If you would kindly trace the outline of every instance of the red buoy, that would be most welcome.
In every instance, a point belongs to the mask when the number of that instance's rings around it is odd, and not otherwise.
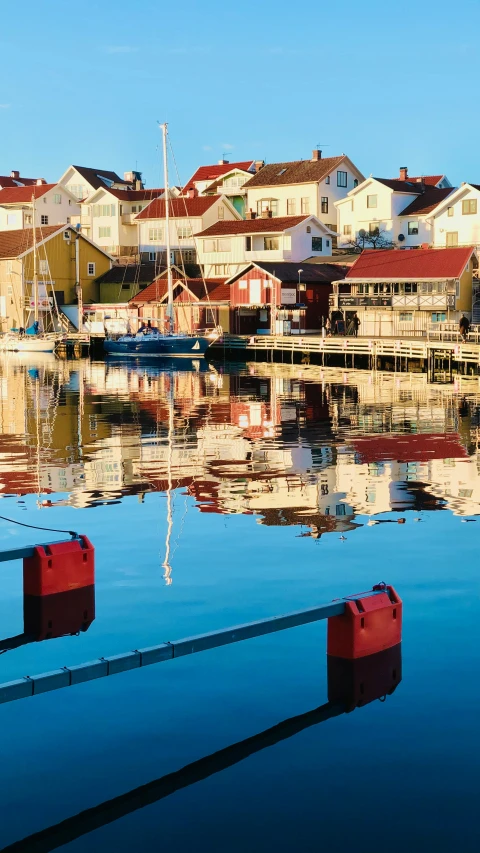
[[[81,536],[77,539],[45,545],[35,547],[33,556],[24,558],[23,565],[24,595],[33,596],[41,596],[50,595],[89,586],[94,586],[94,548],[86,536]]]
[[[402,602],[392,586],[380,584],[371,591],[346,598],[346,605],[344,614],[328,618],[327,655],[350,660],[374,654],[401,643],[402,625]]]

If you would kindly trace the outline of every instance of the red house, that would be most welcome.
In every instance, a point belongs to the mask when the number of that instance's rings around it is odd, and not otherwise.
[[[346,266],[329,263],[322,264],[278,262],[259,262],[250,264],[226,281],[230,288],[231,322],[231,332],[238,334],[300,334],[308,330],[319,330],[322,325],[322,319],[329,315],[329,297],[332,292],[332,281],[338,281],[339,274],[345,276]]]

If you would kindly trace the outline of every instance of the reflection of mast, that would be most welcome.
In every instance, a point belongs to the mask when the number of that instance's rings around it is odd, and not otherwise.
[[[170,559],[171,543],[171,538],[173,526],[172,486],[172,464],[173,442],[174,420],[174,412],[173,373],[169,373],[169,380],[170,384],[168,398],[169,415],[168,424],[168,462],[167,466],[168,470],[167,499],[167,532],[165,546],[165,556],[162,565],[164,572],[164,578],[167,585],[172,584]]]

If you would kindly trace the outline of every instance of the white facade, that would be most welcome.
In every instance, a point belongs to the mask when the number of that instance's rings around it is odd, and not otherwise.
[[[0,231],[25,229],[32,226],[39,227],[46,225],[54,225],[69,224],[72,217],[79,214],[80,206],[73,196],[60,185],[46,185],[47,191],[35,199],[35,217],[32,200],[14,201],[2,203],[2,194],[0,190]],[[8,188],[4,192],[9,194],[6,198],[11,198],[15,190]],[[23,191],[31,188],[20,188]]]
[[[336,204],[338,215],[338,246],[346,246],[357,237],[361,230],[368,232],[376,228],[383,232],[385,239],[397,243],[400,234],[405,235],[405,240],[400,242],[405,246],[417,246],[423,242],[431,242],[431,233],[430,226],[423,217],[412,217],[412,221],[419,221],[418,234],[408,235],[408,223],[399,217],[401,213],[419,194],[406,190],[401,192],[392,190],[389,186],[374,178],[369,178]]]
[[[177,217],[170,215],[169,220],[169,226],[170,248],[173,256],[172,260],[177,264],[182,258],[184,262],[195,262],[197,245],[195,235],[219,221],[230,220],[240,220],[241,216],[224,196],[219,196],[212,203],[201,215]],[[165,218],[153,219],[137,218],[139,249],[141,254],[146,256],[146,260],[156,261],[158,254],[166,251],[166,223]],[[176,253],[181,254],[181,259],[177,257]],[[185,199],[187,206],[189,200]]]
[[[480,247],[480,188],[468,184],[463,184],[442,203],[436,210],[433,217],[434,227],[434,245],[440,247],[459,245]]]
[[[227,233],[199,236],[196,242],[198,261],[203,267],[205,277],[209,278],[231,276],[243,269],[246,264],[259,261],[284,261],[300,262],[312,256],[319,257],[331,255],[334,234],[322,223],[314,217],[308,217],[298,224],[280,231],[268,227],[269,220],[265,220],[264,231],[252,230],[249,234],[248,226],[239,233]]]
[[[61,177],[58,183],[62,185],[79,201],[87,199],[98,187],[89,182],[87,178],[78,171],[75,166],[70,166]],[[115,184],[110,180],[102,178],[102,171],[99,170],[97,177],[104,182],[106,189],[109,185],[113,185],[126,188],[135,186],[135,180],[132,174],[132,180],[130,181],[119,179]]]
[[[356,183],[363,181],[363,176],[347,157],[328,175],[321,180],[303,183],[281,184],[247,187],[247,210],[251,210],[258,215],[267,207],[271,210],[273,216],[302,215],[314,215],[332,230],[337,232],[337,210],[335,204],[338,200],[342,199],[355,187]]]
[[[82,229],[90,239],[110,254],[116,255],[138,252],[139,231],[136,219],[137,214],[147,207],[152,198],[132,200],[125,200],[107,189],[99,189],[90,195],[81,206],[81,213],[79,217],[72,220],[72,225],[80,224]],[[140,191],[139,195],[149,192]],[[154,197],[163,197],[162,194]]]

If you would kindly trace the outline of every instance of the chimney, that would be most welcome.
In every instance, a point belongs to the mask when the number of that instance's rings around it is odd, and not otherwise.
[[[322,151],[318,149],[314,149],[312,152],[312,161],[315,162],[321,160],[322,156]]]
[[[43,185],[43,179],[39,178],[36,181],[36,185]]]
[[[225,159],[221,159],[219,160],[218,161],[218,165],[228,165],[229,163],[229,161]]]
[[[198,196],[198,191],[196,187],[192,186],[193,187],[189,187],[186,194],[187,198],[193,199],[194,198]]]
[[[399,179],[403,181],[407,181],[408,179],[408,167],[400,167],[399,174]]]
[[[20,176],[20,172],[15,170],[12,170],[10,176],[13,180],[19,180]]]
[[[267,208],[266,210],[262,211],[261,216],[262,219],[272,218],[272,212],[271,210]]]
[[[138,191],[142,189],[142,181],[138,179],[135,182],[135,190]]]
[[[258,160],[254,162],[255,172],[256,173],[265,165],[265,161],[263,160]]]
[[[256,213],[250,208],[246,213],[246,217],[245,215],[246,220],[254,220],[256,217]]]

